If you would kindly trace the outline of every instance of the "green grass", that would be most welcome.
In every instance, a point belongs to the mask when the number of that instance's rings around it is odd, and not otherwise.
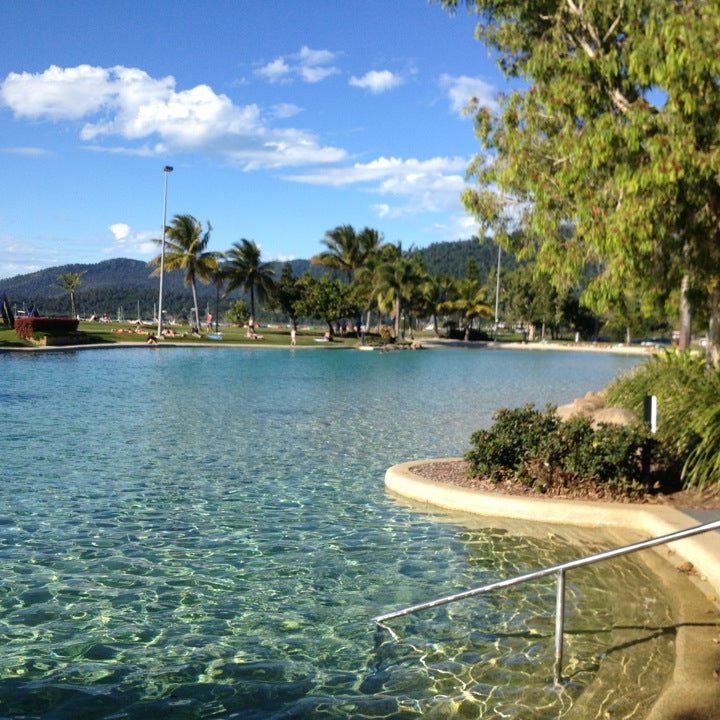
[[[286,328],[269,328],[263,327],[258,330],[261,339],[253,340],[246,337],[246,328],[222,327],[220,331],[224,340],[216,341],[209,339],[205,330],[200,338],[196,338],[191,335],[189,326],[172,326],[174,331],[185,334],[183,337],[161,339],[159,344],[194,344],[211,343],[215,345],[282,346],[290,346],[290,330]],[[116,323],[80,322],[78,344],[99,343],[117,344],[121,342],[126,343],[146,344],[148,336],[134,333],[118,333],[112,331],[134,329],[130,323]],[[318,329],[302,330],[297,332],[297,345],[322,348],[352,347],[357,343],[354,336],[344,338],[337,336],[332,343],[315,342],[316,338],[323,338],[324,329]],[[23,347],[32,347],[32,344],[17,337],[13,330],[0,327],[0,348]],[[143,327],[147,332],[153,332],[153,328]]]

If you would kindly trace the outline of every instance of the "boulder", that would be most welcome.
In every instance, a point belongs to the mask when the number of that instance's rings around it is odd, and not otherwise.
[[[558,406],[556,409],[556,414],[560,419],[562,421],[566,421],[571,419],[575,417],[579,417],[580,413],[578,409],[574,403],[569,403],[569,404]]]
[[[582,404],[592,404],[595,410],[605,407],[605,401],[603,393],[596,393],[591,391],[586,394],[582,400]]]
[[[626,426],[637,424],[639,421],[638,417],[631,411],[624,408],[616,407],[607,407],[595,411],[592,415],[592,424],[595,429],[601,424],[612,424]]]

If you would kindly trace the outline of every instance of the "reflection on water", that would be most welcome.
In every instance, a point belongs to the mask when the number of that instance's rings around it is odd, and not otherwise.
[[[599,664],[618,667],[618,677],[661,677],[669,670],[671,634],[652,630],[671,625],[667,601],[634,559],[569,574],[566,685],[558,691],[551,684],[554,589],[551,580],[460,603],[394,623],[400,642],[376,634],[368,619],[378,613],[617,544],[607,536],[539,525],[523,527],[418,512],[385,496],[382,479],[386,466],[408,459],[461,453],[469,436],[498,406],[563,401],[606,382],[633,361],[615,357],[489,352],[372,353],[141,349],[3,357],[2,451],[6,473],[1,487],[0,556],[4,565],[0,583],[0,703],[3,715],[68,718],[227,717],[559,717],[592,679]],[[629,643],[638,653],[612,650]]]

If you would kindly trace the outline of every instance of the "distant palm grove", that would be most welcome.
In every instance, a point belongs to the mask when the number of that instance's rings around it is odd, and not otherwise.
[[[243,238],[224,253],[208,250],[213,227],[188,214],[177,214],[166,229],[165,273],[166,277],[165,305],[168,313],[199,327],[207,310],[220,311],[223,321],[242,325],[251,318],[283,323],[320,322],[333,332],[339,322],[357,325],[398,338],[426,326],[437,334],[466,339],[487,339],[494,330],[498,249],[490,239],[439,243],[420,249],[385,242],[381,231],[367,227],[359,231],[347,224],[328,230],[321,242],[324,248],[308,261],[264,262],[257,242]],[[666,315],[642,313],[627,305],[601,315],[593,314],[581,305],[582,283],[561,294],[533,261],[518,262],[512,254],[501,254],[498,312],[502,327],[521,333],[529,340],[578,334],[587,339],[603,336],[630,341],[631,337],[671,330]],[[15,304],[37,305],[43,313],[118,314],[127,319],[152,316],[157,295],[160,254],[136,282],[132,278],[135,261],[112,261],[122,265],[116,276],[95,279],[83,290],[84,278],[100,266],[69,266],[59,275],[49,270],[0,282],[0,292],[7,292]]]

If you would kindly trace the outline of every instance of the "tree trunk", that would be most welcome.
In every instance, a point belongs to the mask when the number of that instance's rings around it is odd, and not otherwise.
[[[715,369],[720,369],[720,283],[717,283],[714,288],[711,294],[710,299],[711,304],[710,309],[710,316],[708,332],[708,343],[707,348],[709,361]]]
[[[625,330],[625,344],[626,346],[630,346],[632,341],[632,338],[631,327],[628,325]]]
[[[679,350],[683,351],[689,348],[691,340],[691,310],[688,298],[688,294],[690,287],[689,275],[683,275],[681,283],[679,317],[679,337],[678,346]]]
[[[71,306],[71,310],[73,319],[77,318],[76,308],[75,304],[74,293],[70,293]]]
[[[198,305],[196,287],[194,276],[191,281],[191,287],[193,299],[195,315],[195,327],[198,333],[200,332],[199,312]]]
[[[437,314],[433,314],[433,323],[435,336],[437,337],[439,336]]]
[[[394,327],[396,341],[400,336],[400,322],[401,306],[401,302],[399,294],[398,295],[395,302],[395,310]]]
[[[256,323],[255,311],[254,288],[254,284],[251,284],[250,289],[251,317],[254,325]]]
[[[541,331],[541,341],[545,341],[546,329],[546,325],[545,321],[542,322]]]

